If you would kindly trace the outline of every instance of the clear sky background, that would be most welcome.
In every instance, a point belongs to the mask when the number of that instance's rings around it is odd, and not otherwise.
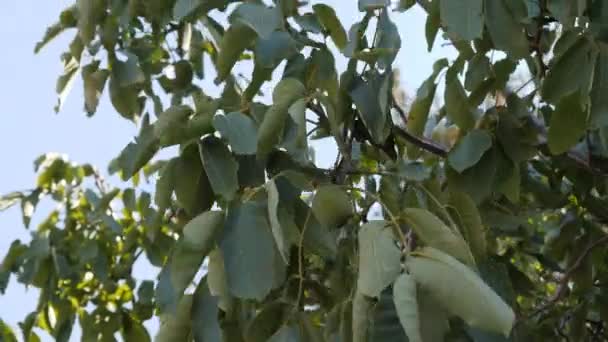
[[[103,174],[107,175],[106,166],[132,138],[137,132],[136,126],[117,115],[109,101],[107,91],[103,94],[96,116],[87,118],[83,110],[82,83],[79,76],[59,115],[54,113],[53,108],[56,103],[55,83],[62,70],[59,56],[65,50],[76,32],[72,30],[62,34],[37,55],[33,55],[33,47],[42,36],[47,26],[56,21],[61,10],[75,2],[71,0],[5,0],[0,2],[0,35],[4,48],[0,56],[2,71],[0,78],[0,147],[2,151],[2,161],[0,165],[0,194],[32,188],[36,182],[32,162],[37,156],[49,152],[66,153],[72,161],[80,163],[89,162],[99,167]],[[398,26],[402,41],[402,47],[394,65],[401,70],[402,85],[410,95],[415,94],[415,90],[430,73],[435,60],[447,55],[454,57],[451,48],[443,48],[439,38],[432,54],[427,53],[424,32],[425,15],[421,9],[416,8],[405,13],[392,13],[392,19]],[[27,290],[12,277],[7,293],[0,297],[0,316],[19,333],[17,323],[35,309],[38,292],[32,288]],[[5,254],[14,238],[29,241],[29,232],[23,228],[20,209],[16,206],[0,214],[0,259]],[[346,30],[363,15],[357,9],[357,0],[313,1],[333,5]],[[321,145],[317,145],[316,155],[320,163],[326,164],[335,157]],[[47,214],[50,207],[48,203],[40,206],[34,216],[31,229],[35,229],[37,222]],[[340,58],[336,62],[340,73],[344,68],[346,59]],[[141,278],[151,278],[155,275],[143,268]],[[209,77],[202,87],[214,87],[212,83],[213,77]],[[79,329],[75,329],[74,341],[79,340]],[[116,178],[109,181],[116,183]]]

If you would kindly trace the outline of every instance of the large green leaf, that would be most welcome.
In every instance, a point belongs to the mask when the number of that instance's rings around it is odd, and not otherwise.
[[[125,53],[127,59],[124,61],[118,59],[114,59],[112,67],[113,77],[115,77],[120,87],[127,87],[132,85],[139,84],[144,82],[146,77],[144,73],[139,64],[139,58],[135,54],[129,53]]]
[[[159,277],[159,282],[156,291],[156,298],[162,312],[174,311],[182,297],[185,289],[189,286],[200,267],[204,259],[211,250],[216,242],[216,239],[223,226],[224,216],[223,212],[215,211],[208,211],[196,217],[186,224],[183,236],[177,243],[169,259],[163,268]]]
[[[493,148],[486,152],[478,163],[466,170],[460,173],[450,168],[446,168],[446,174],[449,186],[453,189],[464,192],[471,196],[475,203],[479,203],[489,196],[495,189],[493,188],[495,183],[498,168],[497,157],[497,151]]]
[[[491,38],[496,49],[506,51],[509,56],[516,59],[529,55],[529,45],[527,36],[523,25],[516,16],[516,13],[512,12],[509,7],[509,2],[517,2],[510,0],[485,0],[485,21]]]
[[[154,133],[154,125],[149,124],[149,120],[146,115],[143,119],[139,135],[135,139],[135,141],[130,143],[124,148],[116,159],[112,163],[111,168],[116,168],[122,172],[121,176],[123,180],[127,180],[134,176],[141,168],[149,162],[159,149],[159,142]]]
[[[314,214],[320,223],[330,228],[336,228],[342,226],[353,213],[354,209],[350,197],[343,187],[335,185],[327,185],[319,188],[316,193],[313,199],[312,208]]]
[[[596,60],[597,53],[594,44],[585,36],[580,36],[551,66],[548,74],[543,82],[541,93],[546,102],[557,103],[565,96],[574,93],[579,89],[583,95],[588,92]]]
[[[238,21],[248,26],[256,32],[261,38],[269,38],[272,33],[273,32],[281,27],[283,22],[282,14],[279,7],[274,7],[270,8],[262,4],[255,3],[244,3],[240,5],[234,10],[230,16],[231,21]]]
[[[359,244],[359,273],[357,283],[357,287],[358,291],[370,297],[378,297],[383,290],[393,282],[398,275],[401,269],[400,261],[401,253],[396,244],[391,227],[384,221],[372,221],[361,226],[358,236]]]
[[[416,283],[413,277],[406,273],[402,273],[397,279],[393,285],[393,295],[396,309],[401,323],[407,335],[410,342],[423,342],[420,330],[420,320],[418,312],[417,294]]]
[[[448,204],[456,211],[456,218],[472,252],[477,258],[481,258],[485,257],[487,247],[485,231],[479,212],[475,203],[466,193],[455,191],[451,191]]]
[[[88,45],[92,41],[95,36],[95,30],[97,26],[97,21],[99,17],[100,10],[105,7],[105,3],[101,0],[77,0],[78,16],[78,30],[79,36],[82,41],[84,45]]]
[[[234,112],[224,115],[218,115],[214,117],[213,122],[214,127],[222,134],[222,137],[226,138],[230,144],[231,150],[237,154],[252,155],[256,153],[257,141],[257,127],[254,120],[250,117],[239,112]]]
[[[361,11],[365,11],[383,8],[389,5],[390,0],[358,0],[358,4],[360,12]]]
[[[219,138],[212,136],[206,136],[200,143],[200,151],[202,162],[212,188],[215,193],[221,195],[225,200],[229,201],[233,199],[235,194],[239,187],[237,173],[238,169],[238,165],[231,153],[225,145]]]
[[[427,210],[418,208],[409,208],[404,210],[406,220],[411,228],[419,239],[426,245],[443,251],[460,260],[468,265],[474,265],[475,261],[467,244],[459,233],[455,227],[450,228],[436,216]]]
[[[345,47],[347,42],[347,38],[346,33],[342,25],[337,17],[335,12],[333,8],[327,5],[323,4],[317,4],[313,6],[314,12],[318,19],[321,24],[331,37],[336,47],[341,50]]]
[[[243,51],[252,45],[256,37],[256,32],[248,26],[241,23],[235,23],[225,32],[220,43],[216,66],[217,72],[217,80],[222,81],[226,79],[230,73],[234,65],[240,58]]]
[[[491,66],[489,58],[483,54],[477,54],[467,63],[467,69],[465,77],[465,88],[470,91],[474,91],[480,87],[485,79],[490,76]]]
[[[272,302],[263,307],[257,315],[253,319],[247,328],[246,332],[247,340],[249,342],[260,342],[267,341],[280,330],[281,327],[284,323],[285,316],[289,308],[285,303],[277,302]],[[278,338],[274,338],[270,340],[275,340]]]
[[[174,173],[174,189],[177,202],[189,215],[194,216],[210,208],[214,200],[213,192],[207,176],[204,171],[199,154],[196,150],[196,146],[190,146],[179,158],[176,162]]]
[[[297,43],[288,32],[282,31],[274,31],[266,38],[259,38],[256,43],[255,48],[255,54],[256,64],[265,68],[274,68],[284,60],[288,59],[299,51]]]
[[[193,114],[193,110],[189,106],[183,105],[178,105],[170,107],[159,115],[158,119],[154,124],[154,134],[159,139],[162,146],[167,146],[181,143],[186,135],[186,129],[189,116]]]
[[[448,156],[448,161],[453,169],[459,172],[461,172],[476,164],[487,150],[491,148],[492,144],[492,138],[490,134],[483,130],[474,129],[466,134],[450,152]]]
[[[295,101],[304,96],[305,92],[305,88],[300,81],[292,78],[287,78],[280,81],[275,88],[273,92],[273,104],[266,112],[258,131],[258,144],[257,146],[258,154],[264,155],[270,152],[275,145],[279,142],[288,115],[288,109]]]
[[[562,97],[557,105],[555,110],[552,114],[547,137],[547,143],[552,154],[560,154],[566,152],[578,142],[584,135],[586,127],[586,111],[581,104],[580,99],[580,94],[577,92],[568,96]]]
[[[271,228],[266,217],[266,207],[265,203],[249,201],[242,203],[235,202],[230,205],[225,223],[224,233],[220,243],[220,247],[224,260],[226,272],[226,278],[229,290],[232,295],[239,298],[262,300],[269,292],[273,286],[273,279],[276,272],[275,265],[275,250]]]
[[[304,249],[322,257],[328,259],[332,259],[336,256],[337,248],[336,239],[326,227],[320,223],[312,212],[312,208],[307,205],[302,199],[296,199],[294,206],[294,216],[296,224],[304,235],[303,240]]]
[[[447,28],[447,30],[456,34],[464,40],[472,40],[481,37],[484,23],[483,12],[483,0],[466,0],[460,1],[444,0],[440,0],[440,7],[441,21]]]
[[[470,325],[486,330],[498,332],[508,336],[515,320],[515,315],[512,309],[474,272],[469,268],[450,256],[440,251],[430,247],[426,247],[407,258],[406,265],[415,280],[435,298],[453,315],[461,318]]]

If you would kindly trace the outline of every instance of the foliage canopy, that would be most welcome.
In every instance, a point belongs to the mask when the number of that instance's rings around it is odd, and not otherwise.
[[[118,114],[139,126],[139,134],[113,160],[107,170],[132,184],[125,188],[110,187],[94,166],[76,164],[56,155],[44,155],[34,162],[39,177],[33,190],[8,194],[0,198],[0,211],[20,203],[25,227],[43,196],[59,204],[33,232],[30,242],[14,241],[0,266],[0,292],[4,292],[11,280],[40,289],[39,306],[19,324],[24,341],[39,341],[39,330],[46,331],[58,341],[69,341],[74,324],[80,324],[83,341],[148,341],[156,334],[155,341],[424,341],[563,341],[608,340],[608,96],[608,2],[601,0],[400,0],[358,0],[361,16],[351,28],[344,28],[338,11],[322,2],[311,5],[295,0],[256,1],[216,0],[78,0],[64,11],[35,47],[36,53],[64,30],[76,33],[62,59],[66,70],[57,80],[58,111],[76,77],[83,77],[85,113],[94,115],[104,90]],[[405,106],[397,99],[393,62],[403,43],[394,21],[415,5],[427,12],[425,33],[430,51],[441,32],[459,53],[455,60],[439,59],[411,103]],[[308,143],[314,138],[334,141],[338,155],[332,168],[320,168]],[[138,280],[132,273],[134,262],[143,257],[159,271],[156,280]],[[217,97],[200,87],[202,79],[212,79],[223,89]],[[0,341],[17,341],[14,331],[0,320]],[[157,315],[161,322],[159,332],[147,332],[142,324]],[[160,151],[177,145],[176,155],[166,160],[155,158]],[[523,69],[529,80],[515,90],[512,82]],[[348,59],[346,70],[336,70],[336,57]],[[140,182],[151,180],[155,191],[144,191]],[[246,66],[247,76],[235,73],[235,64]],[[272,94],[261,94],[263,84],[273,84]],[[440,109],[433,106],[435,97],[444,99]]]

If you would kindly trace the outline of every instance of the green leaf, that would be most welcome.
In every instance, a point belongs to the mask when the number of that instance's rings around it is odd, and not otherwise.
[[[174,189],[177,202],[190,216],[195,216],[210,208],[214,201],[213,192],[207,176],[203,169],[200,157],[195,147],[185,151],[182,155],[176,162],[174,173]]]
[[[191,334],[192,323],[191,318],[191,314],[193,299],[193,295],[185,295],[180,301],[175,312],[165,313],[160,316],[160,327],[157,334],[154,339],[155,342],[165,342],[184,341],[188,341]]]
[[[40,194],[41,196],[42,190],[40,189],[36,189],[26,196],[21,199],[22,218],[25,227],[28,228],[30,224],[31,218],[40,199]]]
[[[435,215],[425,209],[415,208],[408,208],[404,210],[405,219],[421,241],[426,245],[440,250],[449,254],[468,265],[475,266],[475,261],[467,244],[455,227],[449,227]]]
[[[65,53],[67,54],[62,55],[62,61],[64,70],[62,75],[57,79],[56,86],[56,91],[58,95],[57,105],[54,108],[55,112],[59,112],[65,100],[71,89],[76,76],[80,69],[79,67],[79,63],[76,58],[72,57],[70,53]]]
[[[465,88],[470,91],[474,91],[480,87],[485,79],[490,76],[491,68],[490,61],[488,57],[482,54],[477,54],[468,62],[467,71],[465,77]]]
[[[95,36],[95,32],[97,24],[97,20],[99,17],[100,10],[105,7],[105,3],[101,0],[77,0],[78,18],[78,34],[84,45],[88,45],[92,41]]]
[[[337,228],[345,224],[349,217],[353,215],[354,209],[350,197],[343,187],[336,185],[328,185],[319,188],[314,196],[312,204],[312,209],[314,214],[320,223],[330,228]]]
[[[431,1],[431,3],[428,14],[427,19],[425,23],[425,36],[427,43],[427,48],[428,52],[431,52],[438,32],[440,27],[441,21],[439,1]]]
[[[313,7],[314,12],[324,29],[328,32],[337,48],[341,50],[345,48],[347,43],[347,36],[345,31],[342,25],[337,17],[335,12],[333,8],[327,5],[323,4],[315,4]]]
[[[145,81],[146,77],[144,73],[139,65],[139,58],[135,55],[131,53],[124,53],[127,58],[124,62],[120,60],[116,59],[113,62],[112,70],[113,74],[112,75],[117,79],[119,87],[127,87],[133,85],[142,83]]]
[[[122,338],[126,341],[143,342],[147,342],[151,341],[150,337],[147,330],[141,323],[129,315],[127,314],[123,314],[123,321]]]
[[[585,36],[580,36],[575,43],[570,46],[551,66],[547,75],[543,82],[542,86],[541,93],[545,101],[553,103],[557,103],[564,97],[580,90],[582,94],[587,94],[590,85],[597,54],[594,44]]]
[[[285,263],[288,264],[290,251],[291,246],[297,244],[299,241],[299,230],[294,221],[293,217],[281,202],[281,195],[279,189],[279,187],[284,180],[285,179],[280,178],[276,179],[272,179],[266,183],[265,187],[268,195],[268,215],[275,242],[280,253]],[[288,201],[291,199],[285,198],[283,195],[283,201]]]
[[[486,151],[492,147],[492,137],[487,131],[476,129],[471,131],[464,136],[450,152],[448,156],[448,161],[453,169],[460,173],[478,163],[481,158]]]
[[[10,327],[4,321],[0,319],[0,340],[3,342],[18,342],[18,341],[14,333]]]
[[[297,127],[297,133],[295,139],[295,143],[297,147],[307,147],[306,112],[307,100],[303,98],[296,101],[289,107],[288,111],[291,118]]]
[[[421,342],[423,341],[420,330],[420,320],[418,312],[417,294],[416,283],[413,277],[406,273],[402,273],[397,279],[393,285],[393,296],[396,309],[401,323],[407,335],[410,342]]]
[[[212,136],[206,136],[200,143],[200,152],[203,165],[214,193],[221,195],[225,200],[229,201],[233,199],[235,194],[239,187],[237,174],[238,168],[238,164],[228,149],[219,138]]]
[[[460,173],[450,168],[446,168],[446,174],[449,184],[452,189],[464,192],[471,196],[475,203],[479,203],[489,196],[494,190],[495,181],[497,173],[497,153],[495,149],[491,149],[485,153],[479,162],[472,167]]]
[[[592,89],[590,94],[591,104],[589,119],[590,124],[595,127],[604,127],[608,126],[608,97],[604,95],[608,92],[608,46],[605,44],[598,44],[599,48],[599,52],[594,71],[594,76]]]
[[[230,16],[231,21],[237,21],[246,25],[252,29],[262,38],[269,38],[272,32],[282,27],[282,22],[283,20],[280,8],[276,7],[270,8],[262,4],[254,3],[243,3],[234,10]]]
[[[77,4],[73,4],[73,5],[63,10],[60,15],[60,20],[56,23],[52,25],[47,28],[43,37],[40,41],[35,44],[34,53],[39,53],[43,47],[51,41],[68,28],[75,27],[77,24],[78,9]]]
[[[358,0],[358,2],[359,10],[363,12],[371,10],[384,8],[390,4],[390,0]]]
[[[176,105],[170,107],[159,115],[158,119],[154,124],[154,134],[162,146],[168,146],[181,143],[184,138],[188,119],[193,113],[192,107],[185,105]]]
[[[262,300],[269,292],[273,286],[273,280],[275,272],[275,256],[271,228],[266,217],[266,204],[251,201],[242,203],[232,203],[229,208],[221,241],[220,246],[224,260],[226,272],[226,278],[229,290],[232,295],[239,298]]]
[[[111,103],[119,114],[128,120],[135,121],[142,111],[143,109],[143,104],[139,95],[140,90],[137,86],[120,87],[119,82],[112,72],[109,83],[109,90]]]
[[[490,331],[498,332],[508,336],[515,320],[515,315],[512,309],[472,270],[447,254],[430,247],[426,247],[407,258],[406,265],[417,283],[423,288],[428,290],[452,315],[460,317],[469,325]]]
[[[374,142],[381,144],[385,141],[389,133],[389,117],[390,103],[388,99],[388,95],[391,90],[389,86],[391,76],[387,74],[381,75],[374,73],[365,81],[359,78],[355,81],[349,93],[360,114],[361,117]]]
[[[288,113],[289,107],[296,101],[304,96],[305,92],[305,88],[300,81],[292,78],[287,78],[280,81],[275,88],[273,92],[273,104],[266,112],[258,131],[258,142],[257,146],[258,154],[264,155],[270,152],[275,145],[279,143]]]
[[[220,43],[216,66],[217,72],[217,77],[216,82],[226,80],[235,64],[240,58],[243,51],[252,45],[256,37],[256,32],[248,26],[241,23],[235,23],[225,32]]]
[[[485,257],[487,248],[485,232],[478,209],[474,201],[466,194],[462,192],[451,191],[448,203],[457,213],[456,218],[472,252],[479,260]]]
[[[401,41],[397,26],[391,20],[388,13],[388,10],[384,10],[380,15],[377,26],[377,36],[376,43],[374,47],[376,49],[385,49],[389,52],[385,55],[380,57],[378,65],[381,69],[387,69],[391,66],[401,47]],[[383,2],[388,3],[388,0]]]
[[[465,131],[471,129],[475,123],[474,109],[469,104],[466,93],[457,77],[450,78],[446,76],[445,101],[445,110],[446,108],[448,118],[456,124],[461,130]]]
[[[466,0],[460,1],[444,0],[440,0],[440,8],[441,20],[447,28],[447,30],[456,34],[464,40],[471,40],[482,37],[481,36],[484,24],[483,11],[483,0]]]
[[[158,285],[156,291],[156,300],[162,312],[174,311],[182,297],[185,289],[189,286],[207,254],[211,251],[223,226],[224,217],[224,213],[219,211],[208,211],[196,217],[186,224],[183,230],[184,232],[183,237],[176,243],[175,248],[160,273]]]
[[[255,54],[256,64],[265,68],[274,68],[284,60],[288,59],[299,51],[297,43],[288,32],[282,31],[274,31],[266,38],[259,38],[256,43],[255,48]]]
[[[357,291],[354,296],[352,307],[352,342],[366,342],[370,340],[370,321],[372,320],[373,306],[373,300],[364,296],[361,292]]]
[[[485,21],[492,41],[496,49],[506,51],[509,56],[514,59],[522,58],[529,55],[529,45],[527,36],[524,27],[509,7],[509,3],[516,2],[511,0],[485,0]]]
[[[304,249],[309,251],[326,259],[333,259],[337,252],[337,246],[335,237],[329,232],[326,226],[321,225],[313,213],[312,210],[305,202],[300,199],[296,199],[295,206],[295,214],[294,216],[296,224],[304,234],[303,241]]]
[[[218,307],[218,299],[211,294],[207,282],[208,278],[200,281],[194,294],[193,299],[191,315],[193,337],[195,342],[204,341],[221,341],[221,332],[220,325],[218,321],[219,308]]]
[[[390,226],[384,221],[372,221],[361,226],[358,234],[359,246],[359,273],[357,283],[357,287],[358,291],[370,297],[378,297],[383,290],[393,282],[401,271],[400,259],[401,257],[401,252],[397,246]]]
[[[14,205],[20,200],[26,196],[21,192],[12,192],[7,194],[0,197],[0,211],[6,210]]]
[[[154,126],[149,124],[149,120],[147,116],[142,121],[142,125],[139,135],[135,137],[135,141],[130,143],[124,148],[116,159],[111,163],[116,165],[122,172],[122,179],[127,180],[134,176],[143,166],[149,162],[159,149],[159,142],[154,133]]]
[[[237,112],[233,112],[225,115],[216,115],[213,120],[214,127],[221,133],[222,137],[226,138],[230,144],[231,149],[235,154],[249,155],[253,155],[256,153],[257,143],[257,138],[258,130],[255,121],[247,115]]]
[[[562,97],[551,116],[550,124],[547,136],[547,143],[551,153],[555,155],[565,153],[579,141],[584,135],[586,127],[586,111],[582,106],[580,102],[580,94],[577,92],[568,96]]]
[[[204,2],[201,0],[176,0],[173,10],[173,18],[178,21],[188,16],[201,6]]]
[[[247,328],[245,334],[247,337],[247,341],[255,342],[259,341],[260,342],[267,341],[280,330],[281,327],[284,323],[284,317],[289,311],[285,303],[277,301],[264,306],[260,311],[253,319]],[[276,337],[270,340],[276,340]]]
[[[84,85],[85,111],[90,115],[95,113],[107,79],[109,76],[109,71],[104,69],[98,69],[99,62],[94,62],[82,68],[82,76]]]

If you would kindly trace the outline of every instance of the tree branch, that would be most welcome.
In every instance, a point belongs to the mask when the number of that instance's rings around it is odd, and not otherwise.
[[[427,139],[417,137],[403,129],[397,126],[393,126],[393,132],[396,136],[400,137],[414,145],[424,150],[443,158],[447,158],[448,151],[444,147],[437,144]]]

